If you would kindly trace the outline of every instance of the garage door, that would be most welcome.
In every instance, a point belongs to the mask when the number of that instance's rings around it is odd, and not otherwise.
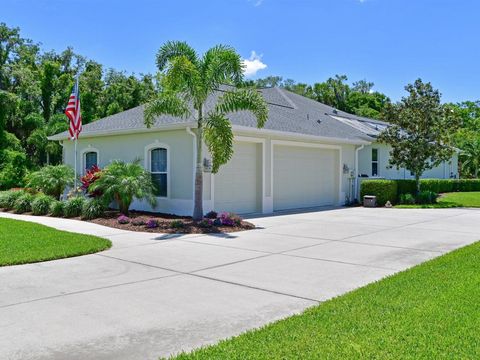
[[[331,205],[335,204],[338,197],[338,182],[339,166],[338,151],[331,149],[324,149],[305,147],[275,145],[274,150],[273,189],[273,206],[274,210],[280,210],[311,207]]]
[[[231,160],[227,164],[222,166],[214,178],[214,207],[216,211],[227,211],[242,214],[253,213],[261,211],[262,183],[261,144],[253,143],[239,142],[234,144],[234,154]]]

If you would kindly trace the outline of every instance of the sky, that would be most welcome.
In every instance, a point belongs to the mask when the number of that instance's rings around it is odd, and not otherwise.
[[[321,82],[336,74],[346,74],[350,81],[366,79],[375,83],[374,89],[383,92],[396,101],[405,95],[404,86],[420,77],[441,91],[444,101],[480,100],[480,20],[480,1],[476,0],[225,0],[183,0],[171,1],[137,0],[133,1],[115,0],[0,0],[0,21],[10,26],[20,27],[23,36],[42,43],[42,49],[61,51],[70,45],[78,53],[114,69],[137,73],[155,73],[155,55],[159,47],[168,40],[184,40],[201,53],[217,43],[232,45],[245,60],[247,77],[252,79],[274,75],[309,83]]]

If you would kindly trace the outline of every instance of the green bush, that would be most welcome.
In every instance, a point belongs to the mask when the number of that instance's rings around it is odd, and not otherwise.
[[[74,170],[70,167],[66,165],[47,165],[39,170],[28,175],[28,186],[44,193],[52,196],[56,199],[59,199],[61,195],[65,190],[66,187],[73,185],[74,181]]]
[[[99,199],[89,199],[83,203],[81,216],[83,220],[84,219],[89,220],[101,217],[104,213],[106,208],[104,202]]]
[[[65,202],[64,209],[64,216],[68,218],[69,217],[77,217],[81,215],[82,213],[83,206],[85,201],[85,198],[79,196],[77,197],[73,197],[69,199]]]
[[[35,197],[31,194],[29,193],[25,193],[19,197],[15,200],[13,208],[15,212],[15,213],[20,214],[32,211],[32,203]]]
[[[26,193],[23,191],[15,191],[9,190],[11,191],[6,191],[1,193],[0,200],[0,208],[4,208],[5,210],[9,210],[13,209],[15,201],[20,197]]]
[[[50,206],[53,200],[53,198],[47,195],[43,194],[38,194],[35,198],[32,203],[32,209],[33,215],[46,215],[48,214],[50,210]]]
[[[415,198],[412,194],[408,193],[404,193],[406,194],[400,194],[399,198],[399,202],[400,204],[411,205],[415,204]]]
[[[384,206],[387,201],[389,201],[393,204],[396,203],[397,197],[397,182],[393,180],[366,180],[361,183],[361,190],[360,195],[362,200],[365,195],[372,195],[376,196],[377,200],[377,205]]]
[[[63,201],[53,200],[50,206],[50,214],[55,217],[62,217],[64,216],[64,212],[65,202]]]
[[[438,196],[438,194],[432,191],[422,191],[417,194],[415,201],[418,204],[435,204]]]
[[[397,183],[397,191],[398,195],[405,194],[415,194],[416,192],[416,184],[415,180],[407,179],[398,179],[400,180],[395,180]]]

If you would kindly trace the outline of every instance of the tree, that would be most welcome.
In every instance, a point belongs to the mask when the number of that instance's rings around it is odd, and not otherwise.
[[[387,106],[386,118],[392,125],[379,135],[379,141],[388,144],[392,147],[390,161],[390,166],[403,167],[412,172],[415,176],[417,193],[420,189],[420,176],[427,170],[437,166],[442,162],[450,159],[455,150],[451,145],[452,135],[459,125],[459,115],[451,106],[440,104],[441,95],[438,90],[434,90],[430,83],[423,83],[421,79],[417,79],[414,84],[408,84],[404,89],[409,93],[408,97],[403,97],[399,103]]]
[[[472,137],[464,143],[461,150],[460,157],[462,161],[462,170],[469,170],[473,177],[478,178],[478,174],[480,169],[480,138],[477,134],[477,136]]]
[[[193,219],[198,220],[203,219],[203,157],[202,144],[205,143],[212,157],[212,171],[216,173],[220,166],[228,162],[233,155],[233,134],[230,122],[228,118],[229,113],[246,110],[251,111],[256,118],[258,127],[263,127],[268,117],[268,107],[260,93],[251,88],[236,89],[232,87],[221,92],[214,106],[207,108],[206,103],[208,98],[218,90],[221,84],[240,84],[243,78],[243,65],[240,57],[233,48],[223,45],[218,45],[210,49],[201,57],[186,42],[166,42],[158,51],[156,60],[159,71],[163,73],[162,88],[157,97],[146,106],[145,113],[145,124],[150,128],[155,122],[155,116],[166,114],[186,118],[193,117],[196,122],[196,158],[195,193]]]
[[[107,203],[114,201],[118,204],[120,213],[128,215],[129,209],[134,197],[140,200],[145,199],[154,207],[156,204],[156,199],[154,195],[155,188],[150,175],[140,164],[140,160],[136,160],[132,163],[127,163],[118,160],[114,160],[104,169],[100,173],[98,179],[91,184],[88,189],[89,192],[102,194],[102,198]]]

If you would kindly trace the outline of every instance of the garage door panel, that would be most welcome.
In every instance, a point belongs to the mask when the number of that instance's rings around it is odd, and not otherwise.
[[[239,142],[234,145],[234,153],[232,158],[227,164],[223,165],[215,176],[214,185],[215,190],[214,195],[214,206],[216,211],[228,211],[242,214],[258,212],[261,201],[261,145],[256,143],[245,143]]]
[[[336,180],[338,169],[338,161],[337,150],[277,145],[274,148],[273,194],[274,210],[279,210],[328,205],[334,205],[338,193],[337,189]]]

